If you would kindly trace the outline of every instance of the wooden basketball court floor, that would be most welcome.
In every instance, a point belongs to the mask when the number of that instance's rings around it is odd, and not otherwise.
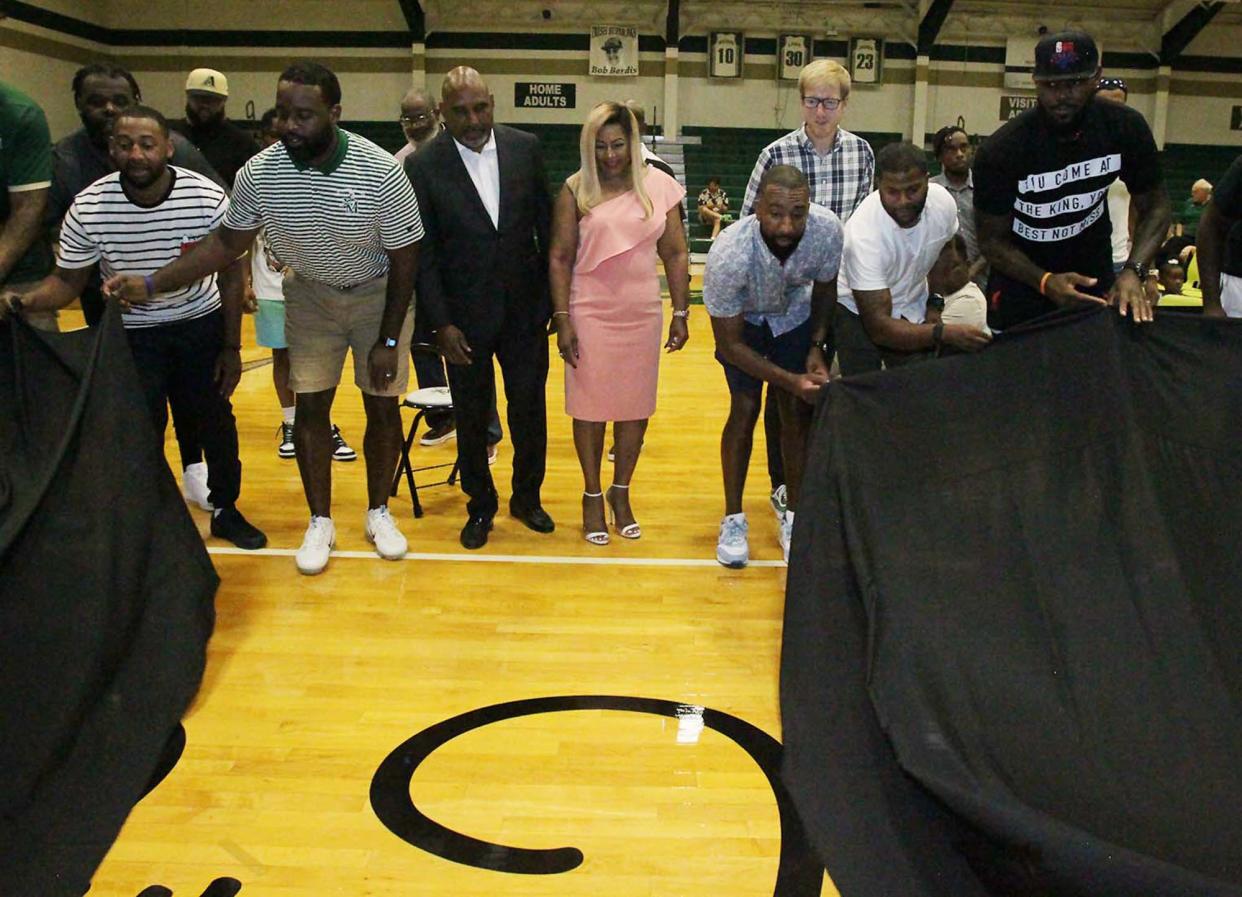
[[[704,310],[695,306],[688,348],[662,359],[659,402],[633,484],[633,503],[644,536],[595,548],[581,538],[579,474],[563,404],[562,367],[554,352],[548,387],[549,451],[543,501],[558,527],[549,537],[529,531],[506,515],[512,452],[507,432],[494,471],[502,506],[488,546],[471,554],[458,545],[465,496],[448,486],[421,491],[426,515],[416,522],[404,487],[391,506],[411,544],[405,561],[381,561],[363,537],[364,461],[333,465],[337,551],[322,576],[300,577],[292,560],[308,519],[295,463],[276,457],[277,408],[266,351],[254,346],[252,321],[245,321],[247,371],[235,396],[244,467],[241,509],[269,536],[269,548],[252,554],[206,538],[220,577],[216,628],[200,693],[185,720],[187,744],[176,768],[136,808],[93,881],[92,896],[131,897],[154,884],[196,897],[217,877],[236,878],[245,897],[457,895],[461,897],[698,895],[757,897],[774,894],[782,835],[776,800],[763,770],[741,745],[695,716],[696,706],[736,717],[779,739],[778,666],[785,574],[769,504],[762,424],[757,429],[746,502],[753,560],[749,569],[727,570],[714,562],[714,546],[723,505],[718,440],[729,402]],[[370,799],[373,778],[384,759],[417,734],[446,720],[506,702],[597,694],[689,705],[680,718],[670,713],[533,704],[525,714],[481,714],[414,768],[398,752],[386,797],[461,835],[522,849],[578,848],[582,862],[568,871],[539,874],[498,871],[448,859],[401,839],[378,818]],[[333,417],[361,456],[364,413],[348,372]],[[453,442],[412,452],[416,464],[450,462]],[[205,535],[208,517],[191,511]],[[821,893],[837,894],[825,876]]]

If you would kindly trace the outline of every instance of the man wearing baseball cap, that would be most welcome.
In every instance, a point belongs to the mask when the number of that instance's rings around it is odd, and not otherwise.
[[[1143,288],[1147,267],[1157,253],[1169,225],[1171,210],[1150,129],[1140,113],[1127,106],[1096,97],[1101,60],[1095,40],[1084,31],[1072,30],[1045,35],[1036,46],[1034,76],[1038,105],[1009,121],[984,142],[976,155],[974,208],[980,248],[993,269],[987,288],[990,327],[1002,330],[1062,308],[1091,304],[1112,305],[1141,323],[1152,319],[1152,303]],[[1119,177],[1131,191],[1135,233],[1129,255],[1118,274],[1113,274],[1111,228],[1107,199],[1109,187]]]
[[[174,123],[173,128],[182,134],[198,147],[231,190],[237,173],[246,162],[260,150],[252,135],[228,120],[225,113],[225,107],[229,93],[228,79],[221,72],[207,68],[197,68],[189,74],[185,87],[186,96],[185,121]]]

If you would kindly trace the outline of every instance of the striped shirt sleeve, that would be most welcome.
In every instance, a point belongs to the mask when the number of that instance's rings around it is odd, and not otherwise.
[[[259,196],[254,184],[253,166],[254,158],[238,172],[235,181],[231,201],[226,201],[221,223],[232,230],[243,231],[257,230],[263,223]]]
[[[386,172],[379,186],[379,227],[382,246],[387,250],[399,249],[420,241],[424,234],[416,196],[410,180],[399,165],[394,161]]]
[[[91,237],[82,220],[79,201],[75,200],[66,214],[61,225],[60,246],[57,266],[66,269],[80,269],[89,267],[98,263],[102,256],[100,243]]]

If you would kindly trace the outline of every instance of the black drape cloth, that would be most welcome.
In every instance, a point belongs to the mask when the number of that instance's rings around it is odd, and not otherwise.
[[[214,617],[215,572],[163,459],[115,305],[98,328],[66,334],[41,334],[20,323],[0,324],[0,893],[8,897],[76,897],[86,891],[92,875],[148,781],[200,682]]]
[[[1065,317],[1004,338],[982,353],[838,382],[827,390],[818,413],[790,562],[781,675],[785,778],[813,844],[844,897],[961,897],[1033,895],[1099,897],[1236,897],[1242,894],[1242,462],[1242,323],[1162,314],[1153,325],[1134,327],[1110,310]]]

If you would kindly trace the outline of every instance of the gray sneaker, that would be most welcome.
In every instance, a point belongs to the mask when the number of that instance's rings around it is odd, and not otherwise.
[[[718,538],[716,558],[719,563],[729,568],[741,568],[746,566],[749,560],[748,523],[744,514],[726,515],[722,520]]]
[[[783,521],[787,509],[787,493],[785,484],[781,484],[773,490],[770,496],[770,503],[778,521],[778,524]]]
[[[782,549],[783,558],[788,565],[790,549],[792,539],[792,531],[794,520],[794,513],[786,512],[783,516],[780,523],[779,542]]]

